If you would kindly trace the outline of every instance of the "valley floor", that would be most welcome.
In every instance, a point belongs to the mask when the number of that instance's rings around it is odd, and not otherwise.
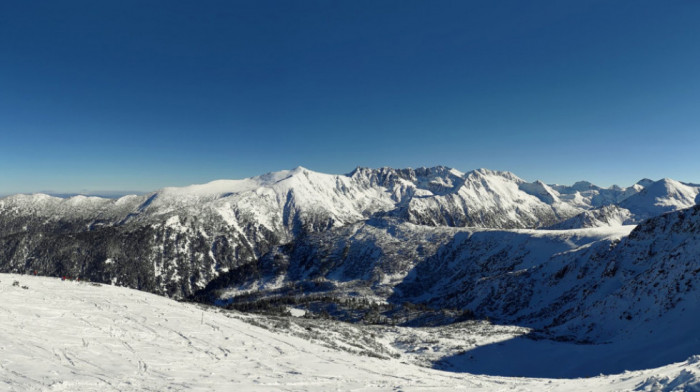
[[[0,391],[63,390],[67,391],[260,390],[302,391],[443,390],[570,390],[574,391],[653,390],[700,390],[700,357],[658,368],[583,379],[546,379],[499,377],[447,372],[419,366],[420,350],[412,350],[413,354],[395,349],[380,349],[376,355],[362,355],[331,346],[328,338],[280,333],[265,327],[263,319],[232,312],[216,311],[138,291],[111,286],[24,275],[0,274]],[[518,328],[492,326],[494,333],[484,333],[487,324],[479,324],[480,335],[507,339],[522,333]],[[378,336],[377,341],[394,339],[383,347],[396,347],[397,338]],[[347,331],[362,334],[364,326],[350,326]],[[365,333],[380,333],[380,330],[368,328]],[[339,348],[345,344],[339,337]],[[522,358],[533,362],[538,358]],[[394,332],[405,337],[406,332]]]

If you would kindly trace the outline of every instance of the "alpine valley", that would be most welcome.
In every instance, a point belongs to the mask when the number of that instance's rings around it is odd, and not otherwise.
[[[132,361],[139,377],[156,377],[148,383],[125,384],[131,373],[126,368],[113,378],[68,357],[87,355],[87,350],[61,351],[60,344],[31,335],[57,311],[45,297],[54,297],[66,310],[88,301],[95,307],[69,317],[89,331],[112,331],[114,315],[103,309],[125,303],[117,313],[158,337],[162,327],[183,337],[214,330],[216,335],[194,342],[219,366],[240,356],[223,355],[228,349],[220,333],[253,345],[277,367],[291,356],[267,347],[280,344],[310,357],[311,365],[286,363],[284,377],[264,378],[260,383],[224,380],[210,387],[224,389],[235,383],[245,388],[296,390],[357,389],[350,379],[366,380],[366,389],[390,389],[659,390],[700,390],[700,247],[700,185],[668,179],[640,181],[628,187],[601,188],[584,180],[568,186],[525,181],[512,173],[480,169],[464,173],[442,166],[416,169],[358,168],[346,175],[323,174],[300,167],[241,180],[224,180],[114,199],[84,196],[14,195],[0,199],[0,273],[0,299],[29,302],[0,307],[14,321],[3,324],[0,345],[0,382],[17,390],[63,387],[76,391],[111,385],[117,390],[207,389],[204,374],[215,365],[202,366],[190,380],[177,379],[143,356],[154,343],[163,351],[183,343],[144,337],[125,325],[109,338],[139,348],[118,352],[124,361]],[[309,380],[342,363],[362,363],[371,359],[377,370],[398,375],[388,379],[369,372],[370,366],[350,365],[349,378],[315,384]],[[69,381],[31,373],[22,361],[46,356],[46,371],[64,366],[58,373]],[[46,348],[19,355],[11,343]],[[166,312],[180,312],[183,321],[177,325],[167,324]],[[199,360],[179,349],[172,357],[183,363]]]

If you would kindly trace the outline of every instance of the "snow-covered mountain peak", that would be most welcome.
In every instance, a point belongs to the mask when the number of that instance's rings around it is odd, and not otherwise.
[[[41,193],[33,194],[17,194],[0,199],[0,216],[5,215],[18,217],[25,216],[27,221],[41,217],[57,220],[67,216],[78,217],[100,217],[104,218],[120,212],[125,209],[130,209],[141,197],[136,196],[128,197],[122,197],[122,201],[118,203],[118,200],[93,196],[86,196],[80,195],[64,198]]]
[[[672,193],[682,193],[694,187],[685,184],[670,178],[664,178],[644,188],[650,190],[663,187],[667,192]]]
[[[438,194],[442,194],[454,191],[460,186],[463,181],[463,173],[456,170],[443,166],[429,167],[423,167],[414,169],[410,168],[402,169],[396,169],[388,167],[383,167],[378,169],[364,168],[359,167],[347,175],[356,182],[368,186],[378,186],[388,188],[390,192],[415,193],[415,190],[424,190],[429,192],[428,195],[432,193]],[[422,195],[426,195],[425,192],[418,192]]]
[[[96,202],[100,202],[105,200],[106,199],[98,196],[79,195],[75,195],[68,198],[67,199],[69,202],[77,204],[85,202],[95,203]]]
[[[533,183],[528,183],[524,182],[519,185],[519,189],[527,193],[536,197],[542,201],[548,204],[552,204],[560,202],[559,196],[558,192],[539,180],[538,180]]]
[[[641,185],[639,186],[645,187],[650,185],[654,183],[655,181],[648,178],[644,178],[635,183],[637,184],[635,185]]]
[[[43,195],[18,195],[0,200],[0,208],[12,208],[18,211],[35,211],[37,216],[67,215],[84,216],[97,213],[101,219],[116,223],[156,217],[167,219],[172,215],[200,215],[209,212],[222,217],[227,224],[246,225],[253,223],[274,231],[308,225],[318,228],[348,224],[379,214],[391,214],[417,224],[432,226],[471,226],[497,228],[532,228],[552,225],[586,211],[609,205],[620,205],[624,211],[601,211],[576,222],[588,225],[638,221],[637,216],[644,217],[694,205],[699,188],[673,180],[665,179],[648,185],[647,190],[638,184],[628,188],[612,187],[605,189],[586,181],[579,181],[572,186],[548,185],[541,181],[529,183],[510,172],[481,168],[464,173],[445,166],[397,169],[385,167],[375,169],[359,167],[345,175],[324,174],[300,167],[237,180],[224,179],[182,187],[168,187],[147,195],[122,197],[118,200],[79,196],[66,199]]]
[[[579,191],[584,191],[597,190],[601,188],[597,186],[588,181],[577,181],[570,187],[574,190]]]
[[[157,192],[162,196],[173,197],[217,197],[223,195],[239,194],[253,191],[260,188],[268,188],[273,187],[278,183],[285,180],[302,176],[308,179],[312,177],[317,178],[337,177],[337,176],[314,172],[301,166],[294,168],[295,169],[272,172],[257,176],[243,179],[221,179],[202,184],[197,184],[181,187],[166,187]]]
[[[38,203],[50,201],[57,201],[61,198],[42,193],[35,193],[33,194],[16,194],[5,197],[0,199],[0,203],[15,203],[19,204],[32,203]]]
[[[700,187],[690,186],[669,178],[665,178],[647,185],[638,193],[622,201],[620,205],[641,216],[649,217],[672,211],[690,207],[696,204],[696,199],[700,191]]]
[[[466,173],[467,180],[470,178],[479,179],[491,177],[501,177],[508,181],[512,181],[517,183],[526,182],[514,174],[508,171],[504,171],[492,170],[484,168],[480,168]]]

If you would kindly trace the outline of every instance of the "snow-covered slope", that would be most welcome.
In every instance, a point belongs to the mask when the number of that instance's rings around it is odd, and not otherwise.
[[[660,368],[586,379],[558,380],[495,377],[450,373],[407,364],[400,358],[381,359],[340,351],[298,337],[279,334],[254,326],[224,312],[213,311],[141,292],[115,287],[56,279],[2,274],[0,278],[0,312],[3,316],[0,329],[0,385],[6,391],[77,391],[112,390],[126,391],[195,390],[305,391],[454,390],[610,391],[621,390],[696,390],[700,382],[700,364],[696,357]]]
[[[613,205],[607,205],[593,210],[585,211],[575,216],[548,227],[548,229],[561,230],[581,228],[609,226],[617,226],[634,224],[637,221],[635,217],[629,210]]]
[[[620,206],[629,210],[634,214],[640,217],[645,218],[656,216],[666,212],[675,211],[694,206],[700,190],[697,186],[685,184],[671,179],[666,178],[647,185],[645,188],[638,193],[622,201]]]
[[[556,303],[560,293],[552,288],[552,281],[556,283],[563,267],[575,260],[590,260],[591,254],[607,251],[612,244],[629,234],[635,226],[619,226],[569,230],[537,230],[464,232],[454,236],[452,240],[439,248],[435,254],[419,263],[395,289],[394,301],[426,302],[437,308],[455,307],[472,309],[483,316],[520,323],[527,317],[539,320],[538,308],[533,303],[533,298],[539,290],[544,292],[539,306],[548,306]],[[557,315],[551,312],[540,315],[547,320],[533,326],[541,327]]]
[[[604,268],[601,272],[601,286],[608,285],[605,289],[590,291],[576,311],[580,314],[598,312],[601,316],[593,326],[587,326],[588,330],[603,338],[617,337],[634,333],[653,334],[653,329],[662,334],[672,330],[677,336],[687,332],[692,336],[696,335],[700,320],[694,320],[700,312],[700,287],[695,284],[700,268],[700,205],[691,208],[658,216],[642,223],[606,255]],[[564,319],[560,328],[573,331],[582,326],[573,314]],[[685,341],[685,345],[700,344],[700,339],[693,338]]]
[[[404,282],[396,287],[397,300],[424,301],[436,307],[466,307],[496,320],[531,327],[546,336],[582,342],[607,344],[607,356],[621,363],[636,363],[641,367],[668,363],[700,350],[700,341],[697,337],[700,309],[700,288],[695,283],[700,267],[700,205],[692,208],[663,215],[642,223],[628,234],[615,228],[595,228],[588,231],[609,234],[572,250],[556,252],[556,245],[546,244],[547,252],[537,252],[538,236],[520,240],[513,234],[500,240],[507,239],[507,245],[479,240],[476,235],[459,237],[439,250],[436,255],[417,265]],[[576,230],[538,234],[542,239],[554,235],[572,235]],[[643,352],[655,352],[653,358],[643,356]]]
[[[591,201],[591,205],[605,204],[600,207],[585,211],[573,217],[550,226],[551,229],[566,229],[588,227],[612,226],[637,223],[645,219],[669,212],[687,208],[694,206],[700,192],[700,187],[690,184],[686,184],[670,179],[663,179],[656,182],[646,179],[626,189],[612,187],[606,190],[592,186],[584,187],[588,192],[595,191],[600,192]],[[616,193],[610,191],[621,191]]]
[[[586,209],[597,208],[607,205],[619,203],[642,190],[647,182],[641,181],[629,187],[624,188],[614,185],[608,188],[602,188],[586,181],[580,181],[571,186],[561,185],[550,185],[550,188],[558,192],[561,200],[566,202]]]

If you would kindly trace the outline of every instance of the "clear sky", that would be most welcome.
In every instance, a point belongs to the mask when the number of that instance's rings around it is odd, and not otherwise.
[[[347,173],[357,166],[413,167],[443,165],[465,171],[481,167],[511,171],[529,181],[540,179],[549,183],[571,183],[583,179],[602,185],[629,185],[644,177],[700,182],[700,0],[505,1],[313,0],[289,1],[154,1],[34,0],[0,2],[0,194],[42,191],[67,192],[114,190],[143,190],[249,176],[300,166],[327,173]]]

